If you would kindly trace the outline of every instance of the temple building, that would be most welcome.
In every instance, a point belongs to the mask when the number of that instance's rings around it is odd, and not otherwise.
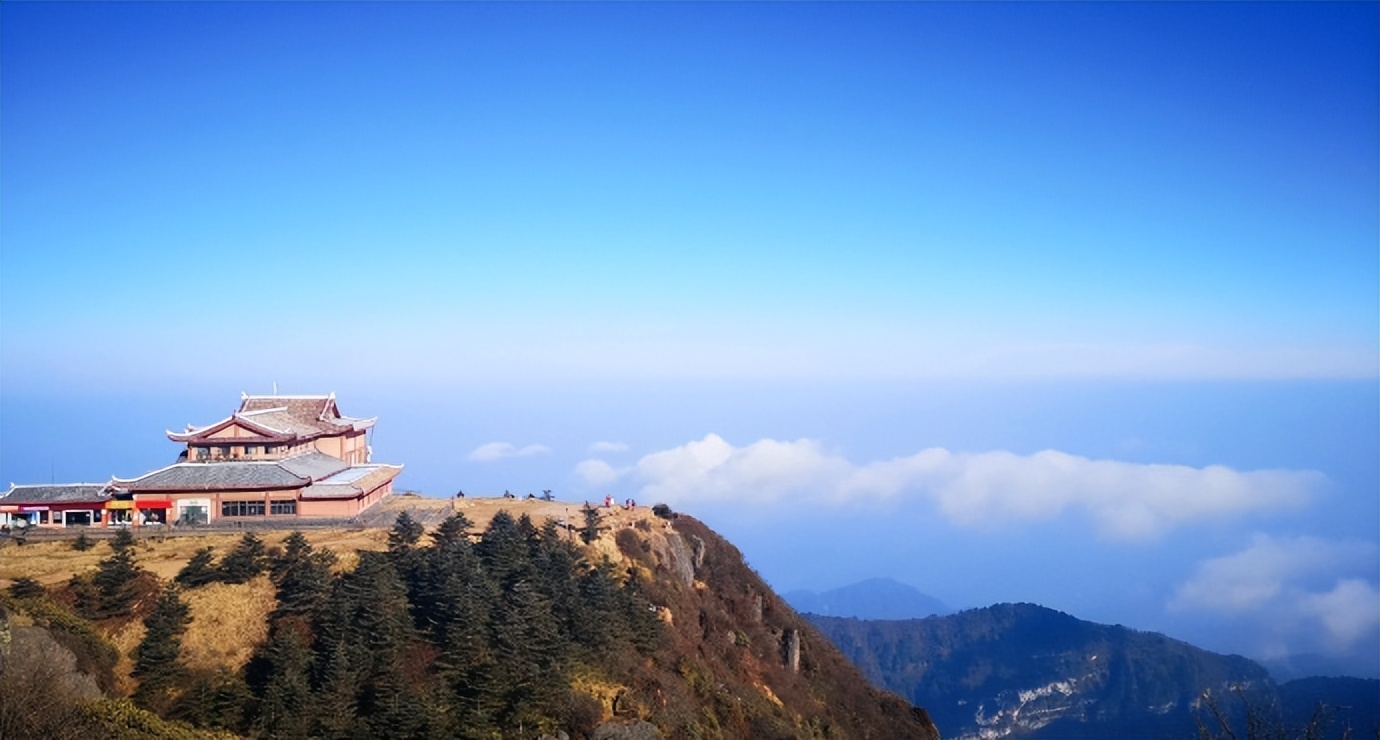
[[[360,419],[342,416],[333,393],[327,396],[253,396],[242,394],[240,408],[230,416],[212,424],[199,427],[189,425],[183,433],[166,432],[170,440],[187,445],[183,461],[274,460],[314,450],[351,464],[370,462],[366,434],[374,425],[376,418]]]
[[[225,419],[203,426],[190,426],[183,432],[166,432],[169,439],[186,447],[173,464],[132,479],[112,478],[108,484],[76,484],[65,486],[14,486],[0,498],[0,523],[39,525],[204,524],[219,520],[278,520],[313,517],[352,517],[386,497],[403,466],[372,463],[367,434],[376,421],[341,415],[334,396],[242,396],[240,408]]]

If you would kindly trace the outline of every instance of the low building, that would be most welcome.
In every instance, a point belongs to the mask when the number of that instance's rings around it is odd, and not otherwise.
[[[0,496],[0,526],[9,527],[52,526],[87,526],[104,524],[111,493],[109,484],[98,483],[18,485],[11,483],[10,489]]]
[[[173,464],[131,479],[113,478],[106,484],[75,484],[64,486],[13,486],[0,500],[0,523],[35,526],[185,524],[204,524],[218,520],[288,520],[296,518],[355,516],[388,495],[403,466],[372,463],[367,434],[376,421],[342,416],[333,394],[322,396],[242,396],[240,407],[228,417],[212,424],[188,427],[183,433],[167,432],[168,439],[187,446]]]
[[[180,462],[133,479],[113,479],[112,489],[131,498],[135,507],[160,520],[180,523],[203,524],[216,519],[319,517],[348,517],[360,513],[391,492],[392,481],[401,471],[401,466],[374,464],[354,465],[314,450],[275,460],[235,460],[211,462]]]

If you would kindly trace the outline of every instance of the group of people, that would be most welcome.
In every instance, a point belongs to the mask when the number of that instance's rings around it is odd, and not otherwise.
[[[631,498],[627,498],[622,505],[622,508],[626,510],[636,510],[637,504],[635,500]],[[603,506],[605,508],[612,508],[613,504],[613,500],[611,495],[606,495]]]

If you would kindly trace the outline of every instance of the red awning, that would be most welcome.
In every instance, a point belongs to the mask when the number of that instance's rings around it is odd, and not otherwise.
[[[134,507],[137,509],[166,509],[172,507],[172,501],[167,499],[134,499]]]

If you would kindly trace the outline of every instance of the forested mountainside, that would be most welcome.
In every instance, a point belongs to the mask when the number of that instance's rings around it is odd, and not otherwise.
[[[926,708],[945,738],[1200,738],[1199,720],[1206,722],[1206,737],[1224,736],[1224,730],[1201,701],[1204,691],[1211,691],[1225,719],[1240,726],[1248,708],[1271,729],[1268,737],[1342,737],[1349,727],[1357,737],[1374,737],[1380,682],[1276,686],[1265,669],[1244,657],[1218,655],[1159,634],[1086,622],[1060,612],[1030,604],[1003,604],[942,617],[895,621],[869,621],[808,615],[811,619],[871,680]],[[1306,734],[1309,721],[1314,722],[1314,735]],[[1322,713],[1315,713],[1320,701],[1326,705]]]
[[[27,578],[14,579],[6,590],[0,670],[0,737],[117,738],[236,736],[286,738],[324,737],[489,738],[939,738],[925,712],[871,687],[833,645],[779,599],[745,564],[738,551],[698,521],[662,510],[663,519],[644,514],[612,521],[591,510],[580,531],[499,512],[480,533],[460,512],[428,532],[404,514],[393,528],[384,550],[338,553],[315,547],[305,535],[239,537],[233,546],[203,548],[184,561],[173,579],[160,578],[140,564],[159,557],[158,544],[117,537],[97,567],[47,587]],[[194,664],[181,643],[198,620],[226,638],[226,646],[200,650]],[[122,651],[110,641],[141,625],[135,646]],[[241,658],[234,657],[236,640],[247,644]],[[242,609],[263,594],[263,608]]]

